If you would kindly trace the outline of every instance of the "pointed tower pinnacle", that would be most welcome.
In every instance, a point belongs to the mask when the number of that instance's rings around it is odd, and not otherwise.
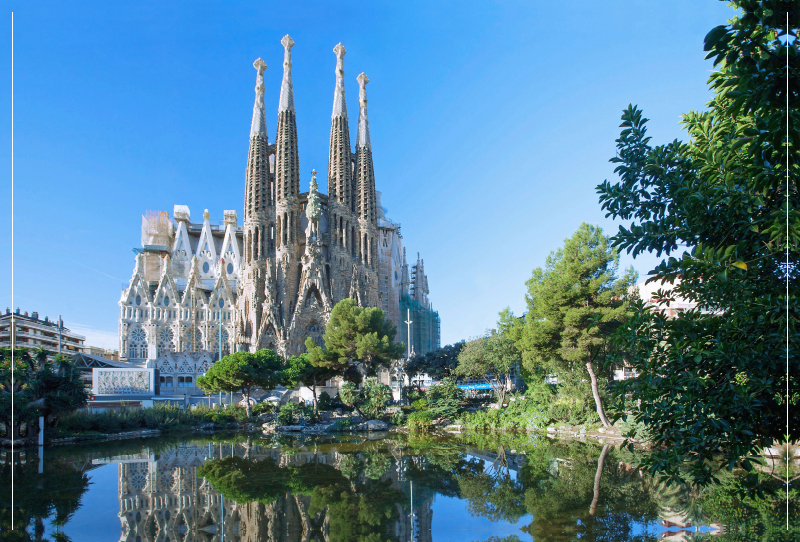
[[[351,248],[352,231],[346,225],[353,211],[355,196],[353,186],[352,161],[345,96],[343,60],[346,50],[340,42],[333,50],[337,57],[336,74],[336,79],[329,150],[328,179],[328,188],[329,202],[338,209],[332,209],[334,222],[337,232],[335,236],[337,244],[341,247]]]
[[[369,83],[369,79],[363,71],[357,78],[360,87],[359,94],[359,103],[360,107],[359,112],[359,118],[357,139],[356,146],[371,148],[367,110],[367,105],[366,84]]]
[[[294,45],[292,38],[286,34],[281,41],[285,49],[284,64],[284,71],[280,96],[278,125],[277,129],[275,166],[276,202],[285,215],[284,220],[288,220],[284,226],[287,242],[292,242],[294,238],[294,229],[295,225],[292,221],[297,218],[292,201],[299,193],[299,168],[298,145],[296,123],[291,75],[291,49]]]
[[[260,57],[252,64],[257,70],[257,81],[255,89],[256,93],[252,119],[250,137],[252,138],[258,135],[262,135],[266,138],[266,120],[264,100],[264,91],[265,91],[263,74],[267,67],[265,62]]]
[[[271,201],[269,190],[268,138],[266,130],[266,122],[264,100],[264,72],[266,65],[260,57],[253,64],[257,71],[257,83],[255,88],[256,94],[250,133],[250,145],[246,173],[246,180],[244,212],[245,221],[260,220],[262,218],[256,218],[256,214],[265,212]]]
[[[291,48],[295,45],[293,40],[288,34],[282,38],[281,43],[285,48],[283,65],[284,70],[279,103],[279,113],[288,110],[294,111],[294,101],[291,71],[292,64],[291,59]]]
[[[358,130],[356,146],[356,205],[357,215],[363,230],[377,225],[376,203],[374,169],[371,149],[367,111],[366,85],[369,81],[368,77],[362,72],[357,79],[360,86],[359,99],[360,108]],[[372,263],[374,258],[373,252],[374,230],[366,232],[370,237],[368,241],[369,246],[365,247],[364,254],[368,257],[365,259]]]
[[[333,108],[332,117],[340,116],[341,117],[347,118],[344,83],[344,73],[343,62],[346,51],[345,47],[340,43],[338,43],[333,50],[337,57],[336,74],[336,83]]]

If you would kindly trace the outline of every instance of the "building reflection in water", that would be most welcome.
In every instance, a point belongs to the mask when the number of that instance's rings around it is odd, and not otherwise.
[[[120,507],[121,542],[207,542],[330,541],[330,518],[326,510],[309,513],[311,496],[287,492],[268,504],[256,501],[243,503],[224,496],[198,473],[198,468],[208,461],[236,457],[255,462],[272,460],[281,468],[312,463],[340,467],[346,455],[332,449],[324,453],[313,451],[286,453],[278,447],[250,446],[223,443],[181,445],[157,454],[145,449],[140,453],[93,460],[94,465],[118,463],[118,491]],[[382,480],[390,480],[391,488],[409,496],[408,506],[396,502],[397,518],[387,533],[401,542],[431,542],[431,533],[433,493],[414,495],[412,514],[411,484],[403,475],[403,467],[409,458],[396,455]]]

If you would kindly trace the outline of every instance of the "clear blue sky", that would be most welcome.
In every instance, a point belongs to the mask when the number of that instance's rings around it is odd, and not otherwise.
[[[416,2],[77,2],[6,2],[15,13],[15,207],[15,304],[24,310],[63,319],[94,342],[115,345],[120,289],[131,276],[143,212],[188,205],[196,222],[208,207],[213,221],[221,221],[223,209],[241,209],[257,56],[265,59],[269,139],[274,139],[282,64],[281,36],[289,33],[295,41],[293,67],[303,191],[315,167],[325,190],[335,62],[334,44],[346,45],[345,71],[353,142],[357,117],[357,74],[366,72],[377,187],[390,218],[401,223],[405,246],[424,257],[434,306],[441,314],[443,345],[476,335],[495,324],[498,311],[507,306],[519,314],[524,310],[525,279],[584,221],[599,224],[609,233],[618,229],[600,210],[594,186],[614,177],[612,164],[621,110],[631,102],[643,108],[655,143],[685,137],[678,124],[681,113],[704,107],[710,96],[706,83],[712,66],[701,49],[705,33],[734,14],[724,3],[710,0],[622,2]],[[7,8],[2,39],[0,161],[6,233],[10,227],[11,17]],[[0,310],[11,306],[9,234],[0,238],[0,253],[7,255],[0,270]],[[655,257],[622,260],[644,276],[656,261]]]

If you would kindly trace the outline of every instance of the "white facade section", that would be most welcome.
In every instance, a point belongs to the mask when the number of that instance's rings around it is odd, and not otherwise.
[[[97,395],[151,395],[155,393],[155,369],[101,368],[92,368],[92,394]]]

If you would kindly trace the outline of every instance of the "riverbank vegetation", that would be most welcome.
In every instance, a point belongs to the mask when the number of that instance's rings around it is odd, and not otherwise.
[[[241,407],[230,407],[226,409],[210,408],[205,405],[197,405],[192,410],[170,405],[156,405],[150,408],[110,410],[99,412],[80,411],[69,414],[48,434],[48,438],[54,438],[74,436],[90,436],[94,434],[107,434],[148,429],[156,429],[164,433],[177,433],[205,426],[210,424],[219,429],[228,428],[235,428],[240,424],[254,421],[247,414],[246,409]]]
[[[44,417],[47,426],[56,426],[60,419],[84,405],[89,397],[78,370],[69,359],[63,356],[56,356],[51,359],[46,351],[41,348],[33,352],[19,347],[13,351],[9,348],[1,348],[0,353],[0,419],[3,425],[4,437],[11,439],[20,439],[23,426],[27,429],[27,437],[33,437],[39,430],[38,417]],[[12,393],[14,407],[12,412]]]

